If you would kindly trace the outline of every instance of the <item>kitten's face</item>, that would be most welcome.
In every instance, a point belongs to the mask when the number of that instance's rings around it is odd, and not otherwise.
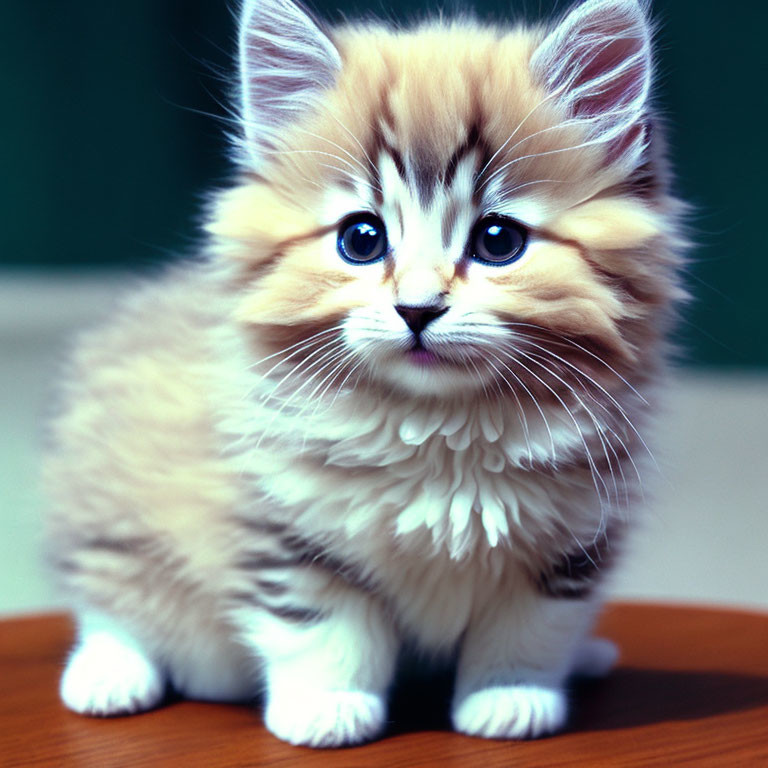
[[[538,31],[516,30],[505,35],[472,26],[454,24],[397,34],[382,30],[342,30],[333,40],[340,57],[331,87],[323,89],[312,110],[292,121],[262,150],[262,176],[224,197],[213,231],[246,246],[239,253],[248,266],[248,291],[239,316],[281,347],[297,351],[294,361],[321,391],[368,379],[418,394],[557,388],[569,365],[599,377],[608,368],[590,364],[594,349],[613,367],[630,366],[643,342],[657,335],[646,319],[674,293],[668,265],[660,265],[652,249],[665,224],[649,192],[637,183],[648,172],[646,122],[641,113],[630,115],[621,126],[599,125],[601,109],[611,120],[626,107],[624,91],[611,99],[604,85],[591,98],[569,104],[555,78],[548,89],[543,81],[563,43]],[[616,68],[617,55],[633,56],[643,47],[625,45],[608,56],[603,68]],[[615,132],[614,140],[595,140],[595,126]],[[589,77],[601,76],[598,61]]]

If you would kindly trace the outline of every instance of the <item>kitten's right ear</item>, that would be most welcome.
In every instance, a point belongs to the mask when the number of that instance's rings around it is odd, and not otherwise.
[[[322,92],[332,86],[341,67],[341,59],[337,49],[315,20],[305,11],[289,0],[244,0],[239,31],[239,57],[242,119],[249,159],[255,167],[260,166],[263,156],[280,147],[279,137],[286,127],[301,117],[317,103]]]
[[[591,143],[602,143],[607,147],[609,160],[630,168],[638,163],[647,142],[645,119],[648,106],[652,69],[651,42],[651,26],[647,11],[647,0],[586,0],[570,11],[540,44],[531,58],[531,70],[563,104],[572,119],[582,122],[589,131]]]

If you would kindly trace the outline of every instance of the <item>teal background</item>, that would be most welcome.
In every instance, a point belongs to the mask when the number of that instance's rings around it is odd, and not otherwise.
[[[231,83],[234,24],[233,4],[217,0],[94,0],[6,2],[0,7],[0,69],[3,86],[4,118],[0,123],[1,198],[0,267],[61,272],[111,267],[149,271],[176,257],[193,252],[200,237],[197,221],[207,189],[226,182],[231,171],[226,156],[224,109]],[[768,367],[768,301],[764,300],[768,278],[766,211],[765,92],[764,79],[768,4],[707,2],[703,0],[658,0],[653,4],[658,32],[658,103],[668,125],[679,193],[693,204],[689,232],[695,243],[688,281],[695,298],[680,326],[687,363],[700,366]],[[321,14],[334,19],[363,12],[390,18],[415,18],[434,6],[403,1],[381,4],[316,2]],[[530,18],[543,18],[568,4],[539,1],[508,6]],[[499,2],[474,4],[481,18],[502,18]]]

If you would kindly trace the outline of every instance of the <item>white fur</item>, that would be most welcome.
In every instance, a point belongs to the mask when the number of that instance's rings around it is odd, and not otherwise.
[[[292,744],[316,747],[334,747],[357,744],[375,738],[383,729],[386,717],[386,703],[382,695],[377,695],[362,691],[336,690],[314,691],[305,687],[298,691],[285,691],[278,684],[265,710],[265,724],[274,735]]]
[[[60,690],[61,697],[67,707],[81,714],[104,716],[135,713],[152,708],[160,702],[164,693],[165,683],[162,673],[156,664],[146,656],[140,645],[130,636],[106,617],[90,614],[81,617],[80,639],[69,659],[61,681]]]
[[[467,733],[494,738],[529,738],[552,732],[563,726],[567,713],[567,703],[561,686],[572,670],[571,649],[589,629],[594,609],[580,601],[548,600],[536,594],[521,581],[496,589],[483,607],[475,611],[463,642],[457,675],[453,717],[456,728]]]
[[[555,732],[563,726],[567,713],[565,696],[562,690],[533,685],[512,685],[490,687],[469,695],[455,707],[452,717],[455,730],[471,735],[496,739],[519,739],[534,738]]]
[[[469,396],[466,403],[412,402],[395,396],[377,401],[348,392],[318,405],[312,419],[306,418],[303,399],[293,408],[283,408],[282,398],[289,398],[291,390],[285,387],[278,402],[267,401],[231,415],[232,430],[247,422],[259,430],[240,446],[242,467],[248,467],[263,493],[280,504],[295,520],[297,529],[321,533],[338,526],[338,534],[368,548],[368,543],[357,538],[366,535],[373,521],[403,536],[402,546],[419,548],[427,535],[428,548],[461,561],[482,542],[493,547],[515,530],[515,536],[527,536],[526,529],[548,529],[574,508],[576,499],[586,508],[594,507],[594,488],[569,484],[566,478],[533,477],[524,465],[530,459],[555,463],[566,460],[581,447],[579,434],[565,413],[547,412],[546,421],[532,408],[523,423],[513,401],[502,407]],[[590,436],[594,427],[586,416],[577,414],[582,432]],[[256,383],[256,392],[271,393],[276,383],[262,380]],[[587,524],[591,539],[597,522],[590,517]],[[325,457],[318,466],[311,454]],[[485,516],[475,513],[485,507]]]
[[[342,583],[318,589],[312,594],[313,607],[326,614],[320,622],[306,626],[278,618],[270,613],[248,610],[237,613],[236,618],[241,627],[243,642],[253,648],[255,657],[261,658],[266,689],[265,723],[274,734],[291,743],[325,748],[370,740],[383,729],[386,715],[386,692],[394,670],[397,643],[394,630],[376,602]]]
[[[489,685],[458,699],[454,706],[452,717],[455,729],[470,735],[500,739],[513,739],[534,738],[554,733],[562,728],[567,718],[568,710],[567,696],[559,684],[518,683],[503,685]],[[608,673],[615,663],[618,653],[614,644],[604,639],[589,638],[578,647],[573,660],[571,673],[591,677],[601,677]]]

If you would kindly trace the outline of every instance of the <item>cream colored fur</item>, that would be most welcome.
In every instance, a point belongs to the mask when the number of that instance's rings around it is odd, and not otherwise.
[[[526,738],[558,730],[568,714],[562,683],[575,670],[605,672],[612,651],[586,640],[600,600],[599,570],[640,496],[648,462],[644,432],[663,368],[665,336],[679,298],[677,204],[666,194],[658,137],[651,147],[646,91],[612,105],[576,71],[565,92],[544,77],[573,35],[597,35],[585,50],[601,51],[625,34],[632,81],[649,76],[647,21],[635,0],[589,0],[550,33],[542,28],[497,31],[468,22],[427,25],[409,32],[352,26],[327,35],[296,7],[274,0],[245,6],[241,38],[248,159],[239,183],[217,195],[208,224],[211,241],[204,262],[175,268],[125,301],[108,327],[85,337],[74,357],[45,472],[50,495],[49,550],[61,584],[81,620],[81,637],[62,681],[62,696],[69,707],[91,715],[135,711],[157,705],[166,682],[190,697],[242,700],[264,690],[265,722],[276,735],[293,743],[332,746],[371,739],[385,727],[387,690],[404,640],[437,655],[459,650],[453,725],[462,732],[496,738]],[[530,232],[522,259],[500,269],[472,261],[465,249],[475,220],[491,212],[513,218]],[[339,221],[359,210],[377,212],[387,229],[390,252],[377,264],[349,265],[336,252]],[[423,367],[407,355],[413,338],[394,306],[439,303],[450,308],[421,334],[440,364]],[[609,130],[582,113],[597,106],[614,110]],[[269,99],[269,77],[287,72],[280,98]],[[280,31],[281,8],[290,10],[290,35]]]

